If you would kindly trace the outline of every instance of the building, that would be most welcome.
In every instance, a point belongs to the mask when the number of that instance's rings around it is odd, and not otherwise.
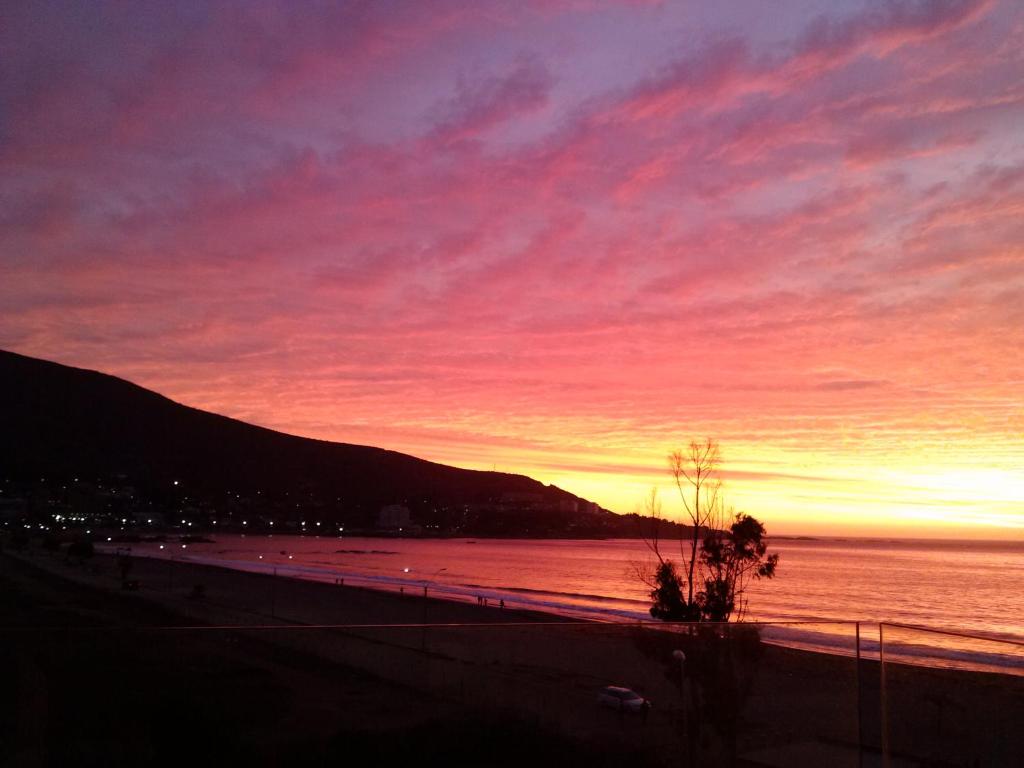
[[[400,530],[404,528],[409,528],[411,523],[411,515],[410,511],[406,506],[398,504],[382,506],[378,515],[377,528],[388,530]]]

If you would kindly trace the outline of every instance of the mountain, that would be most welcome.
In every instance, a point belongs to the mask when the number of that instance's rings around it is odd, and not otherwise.
[[[411,509],[413,522],[437,533],[530,535],[635,535],[635,517],[615,515],[567,492],[522,475],[461,469],[378,448],[297,437],[186,406],[122,379],[0,350],[0,478],[6,498],[25,498],[37,513],[46,505],[67,510],[82,507],[137,515],[139,511],[232,519],[249,515],[286,522],[313,517],[318,521],[366,528],[374,526],[381,506],[399,503]]]

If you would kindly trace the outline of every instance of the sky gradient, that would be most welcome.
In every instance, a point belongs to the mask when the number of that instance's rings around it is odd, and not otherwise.
[[[770,532],[1024,537],[1024,4],[1010,1],[718,3],[475,2],[303,4],[281,2],[33,3],[5,6],[0,24],[0,347],[123,376],[187,404],[301,435],[387,447],[454,465],[525,473],[627,513],[657,484],[672,515],[665,455],[694,436],[720,440],[730,502],[765,521]]]

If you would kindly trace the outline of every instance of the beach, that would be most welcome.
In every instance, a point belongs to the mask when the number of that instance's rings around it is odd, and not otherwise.
[[[683,676],[691,701],[698,670],[682,670],[673,662],[670,651],[689,642],[683,637],[651,626],[572,621],[556,615],[435,599],[412,590],[399,594],[236,571],[192,563],[133,558],[129,576],[138,583],[137,591],[123,591],[115,557],[98,556],[86,564],[67,563],[58,555],[37,553],[6,558],[8,568],[42,573],[60,589],[85,589],[100,606],[114,601],[129,607],[129,619],[117,633],[117,642],[154,635],[183,648],[213,636],[228,637],[346,669],[454,707],[444,721],[462,721],[468,712],[523,718],[536,732],[564,734],[578,744],[597,745],[610,755],[624,750],[653,764],[679,764],[681,754],[698,754],[706,765],[724,763],[733,750],[750,765],[812,764],[824,754],[832,764],[857,764],[859,739],[867,748],[865,765],[876,761],[884,738],[893,753],[911,765],[963,755],[964,764],[1005,765],[1023,748],[1016,726],[1024,709],[1024,683],[1020,678],[888,664],[885,675],[887,732],[882,730],[879,664],[758,643],[750,658],[734,656],[732,677],[740,681],[733,709],[704,705],[696,745],[683,738],[683,717],[691,717],[687,734],[694,734],[692,705],[683,711],[679,682]],[[635,688],[654,703],[646,718],[623,716],[596,706],[596,691],[611,683]],[[420,704],[411,710],[437,712],[444,709]],[[72,611],[88,618],[88,612],[73,606]]]
[[[0,687],[0,765],[177,765],[188,762],[264,765],[322,765],[353,761],[377,765],[407,765],[414,760],[455,765],[565,765],[581,755],[594,765],[621,764],[626,755],[609,748],[586,747],[530,719],[432,694],[419,686],[396,683],[324,653],[337,638],[317,630],[294,634],[214,629],[213,622],[238,616],[209,601],[200,607],[185,596],[185,572],[180,572],[182,588],[179,605],[166,605],[143,587],[137,592],[124,591],[111,579],[110,562],[100,558],[82,568],[45,555],[18,559],[0,555],[0,640],[6,683]]]

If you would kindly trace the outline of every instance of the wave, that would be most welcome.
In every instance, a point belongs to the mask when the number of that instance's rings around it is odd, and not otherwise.
[[[586,593],[545,590],[499,585],[488,587],[470,583],[462,586],[475,589],[490,589],[519,594],[530,594],[590,600],[611,603],[631,603],[643,606],[646,602],[630,598],[626,598]]]
[[[386,555],[396,555],[401,553],[394,551],[373,549],[369,550],[361,549],[340,549],[335,550],[335,554],[363,554]]]

